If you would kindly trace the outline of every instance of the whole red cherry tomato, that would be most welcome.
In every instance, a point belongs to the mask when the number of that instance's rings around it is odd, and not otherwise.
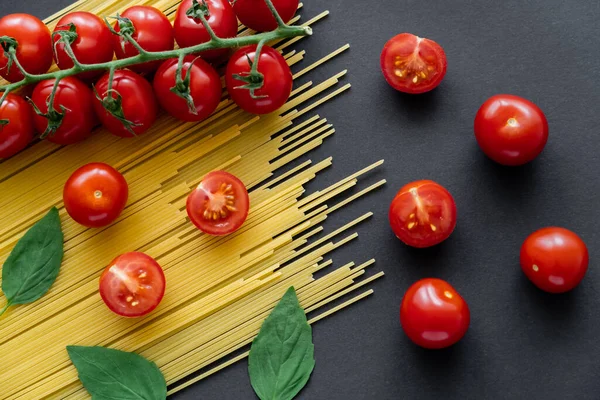
[[[381,54],[380,63],[383,74],[388,83],[395,89],[404,93],[417,94],[430,91],[439,86],[445,76],[447,69],[447,60],[443,48],[433,40],[418,37],[409,33],[402,33],[389,40],[385,45]]]
[[[24,99],[17,95],[9,93],[0,107],[0,158],[4,159],[12,156],[25,149],[34,138],[33,113],[30,105]]]
[[[406,244],[413,247],[422,248],[433,246],[442,242],[448,238],[454,230],[457,222],[457,213],[455,201],[451,195],[444,187],[430,180],[422,180],[408,184],[401,188],[393,200],[389,212],[389,218],[392,229],[398,238]]]
[[[259,60],[258,71],[263,77],[262,88],[255,90],[253,98],[250,90],[241,87],[248,83],[235,77],[237,76],[248,77],[251,70],[251,64],[254,60],[257,45],[242,47],[232,56],[227,66],[225,77],[226,85],[230,96],[238,106],[248,112],[255,114],[266,114],[276,111],[286,103],[291,93],[293,85],[293,79],[290,69],[282,55],[274,49],[265,45],[262,49]]]
[[[41,20],[29,14],[11,14],[5,16],[0,19],[0,36],[7,36],[15,39],[18,43],[16,49],[16,57],[23,68],[30,74],[42,74],[48,71],[52,64],[52,44],[50,32]],[[4,51],[0,50],[0,76],[11,82],[17,82],[22,80],[23,76],[19,70],[14,64],[8,69],[8,58],[4,55]]]
[[[112,90],[108,94],[109,74],[104,75],[97,83],[95,87],[102,101],[97,98],[94,101],[94,108],[103,125],[114,135],[122,137],[131,137],[144,134],[155,122],[158,109],[158,105],[151,86],[149,82],[138,74],[128,70],[117,70],[114,75]],[[103,104],[110,95],[115,101],[109,107],[119,105],[119,97],[125,121],[120,120],[104,108]]]
[[[439,279],[428,278],[418,281],[409,288],[402,301],[400,313],[400,318],[403,329],[407,336],[416,344],[427,349],[439,349],[448,347],[458,342],[467,332],[470,322],[470,313],[467,303],[449,283]]]
[[[124,11],[121,15],[121,19],[114,24],[114,30],[121,33],[121,26],[125,27],[126,31],[132,31],[131,36],[144,50],[151,52],[167,51],[174,49],[174,37],[172,25],[166,16],[159,10],[150,6],[133,6]],[[133,57],[139,54],[138,50],[127,40],[123,36],[113,35],[114,50],[118,59]],[[161,61],[154,61],[127,67],[130,69],[141,74],[154,72],[161,65]],[[129,20],[129,22],[124,21],[123,19]]]
[[[78,79],[72,76],[60,79],[53,103],[54,113],[48,113],[48,102],[54,86],[55,80],[53,79],[42,81],[36,85],[31,99],[41,113],[48,114],[48,118],[40,115],[35,114],[34,121],[36,129],[42,135],[48,128],[49,123],[59,123],[58,129],[51,129],[47,138],[51,142],[63,145],[73,144],[82,141],[90,136],[94,127],[99,123],[95,114],[93,106],[94,97],[91,89]]]
[[[514,166],[526,164],[534,159],[543,151],[548,139],[549,131],[547,119],[541,109],[533,103],[521,97],[503,94],[494,96],[487,100],[481,107],[476,115],[474,127],[475,134],[478,144],[486,155],[493,160],[503,165]]]
[[[235,12],[241,23],[253,30],[261,32],[275,30],[278,25],[273,15],[266,4],[265,0],[237,0],[233,6]],[[283,21],[287,23],[292,19],[298,8],[299,4],[299,0],[272,0],[273,5]]]
[[[569,291],[576,287],[584,277],[588,268],[589,256],[587,247],[581,238],[573,232],[563,228],[551,227],[536,231],[525,240],[521,249],[520,260],[522,269],[526,276],[539,288],[549,293],[561,293]]]
[[[187,11],[193,8],[193,4],[192,0],[183,0],[177,10],[174,26],[175,39],[180,47],[190,47],[207,42],[211,39],[200,18],[196,18],[187,15]],[[209,25],[219,38],[231,38],[237,36],[238,28],[238,22],[232,7],[228,0],[206,0],[206,5],[208,9],[208,15],[207,20]],[[217,60],[229,53],[229,49],[218,49],[201,52],[201,54],[204,59],[211,61]],[[204,6],[202,1],[198,1],[197,12],[201,13]]]

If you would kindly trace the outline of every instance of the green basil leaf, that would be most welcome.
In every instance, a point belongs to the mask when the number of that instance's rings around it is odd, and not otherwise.
[[[259,333],[252,344],[249,356],[249,372],[251,383],[256,393],[261,400],[289,400],[294,398],[302,389],[306,385],[315,366],[314,353],[314,346],[312,340],[312,329],[308,322],[304,311],[300,305],[294,288],[291,286],[263,324]]]
[[[8,301],[7,305],[31,303],[43,296],[50,288],[58,276],[63,256],[63,235],[58,210],[54,207],[21,238],[2,267],[2,289]]]
[[[135,353],[126,352],[102,347],[67,346],[68,353],[79,374],[79,378],[91,396],[93,400],[165,400],[167,395],[167,387],[165,379],[156,364]]]

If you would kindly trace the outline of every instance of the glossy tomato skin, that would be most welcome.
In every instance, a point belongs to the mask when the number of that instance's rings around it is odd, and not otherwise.
[[[124,11],[120,16],[129,19],[133,24],[135,31],[132,36],[144,50],[151,52],[156,52],[172,50],[174,47],[174,35],[172,25],[166,16],[159,10],[150,6],[133,6]],[[123,37],[113,34],[113,45],[115,53],[118,59],[133,57],[139,54],[138,50],[128,41]],[[154,61],[127,67],[135,72],[142,74],[149,74],[155,71],[161,65],[161,61]],[[120,27],[117,20],[113,28],[116,32],[120,32]]]
[[[190,47],[210,41],[210,36],[204,27],[200,19],[189,18],[186,13],[192,6],[192,0],[183,0],[177,10],[174,26],[175,40],[181,48]],[[208,24],[219,38],[231,38],[237,36],[238,28],[238,24],[236,16],[228,0],[206,0],[209,12]],[[229,53],[229,49],[218,49],[201,52],[201,56],[206,60],[211,61],[221,58]]]
[[[264,0],[237,0],[233,6],[234,11],[242,24],[251,29],[260,32],[271,31],[277,29],[277,22],[266,4]],[[272,0],[273,5],[284,22],[288,22],[292,19],[298,8],[299,4],[299,0]]]
[[[120,94],[122,98],[122,105],[125,118],[136,125],[132,127],[134,135],[126,129],[122,122],[105,110],[101,101],[96,98],[94,100],[94,108],[104,127],[110,131],[114,135],[122,137],[130,137],[142,135],[152,126],[155,121],[158,110],[158,105],[151,85],[147,80],[132,71],[126,70],[117,70],[114,75],[113,84],[112,89]],[[101,98],[104,99],[108,97],[109,74],[107,73],[96,83],[96,89]],[[113,91],[110,95],[114,98],[118,97]]]
[[[107,226],[116,220],[123,210],[127,202],[128,196],[128,185],[122,174],[112,167],[103,163],[91,163],[81,167],[73,173],[64,186],[63,197],[66,210],[73,220],[82,225],[91,228],[97,228]]]
[[[512,95],[501,94],[492,97],[483,104],[476,115],[474,126],[475,136],[480,147],[487,156],[498,163],[508,166],[517,166],[525,164],[535,159],[543,150],[548,140],[549,130],[547,119],[541,109],[530,101],[520,97]]]
[[[34,138],[33,113],[31,107],[24,99],[17,95],[9,93],[0,107],[0,120],[7,122],[0,126],[0,159],[5,159],[11,157],[26,148]]]
[[[161,66],[154,77],[153,85],[156,96],[160,104],[169,114],[178,119],[189,122],[196,121],[201,121],[209,117],[216,109],[220,102],[222,91],[220,77],[213,67],[204,61],[193,56],[187,56],[184,61],[181,77],[184,78],[191,66],[190,85],[190,94],[194,100],[196,114],[190,112],[187,102],[182,98],[171,91],[171,88],[176,87],[176,75],[178,64],[178,59],[166,60]]]
[[[247,75],[251,69],[248,58],[253,62],[255,57],[256,45],[241,48],[232,55],[226,69],[225,79],[228,92],[233,101],[242,109],[253,114],[267,114],[276,111],[286,103],[291,93],[293,85],[293,78],[290,69],[282,55],[274,49],[265,45],[262,49],[258,66],[258,70],[264,77],[263,87],[255,91],[256,99],[252,98],[248,89],[238,88],[246,83],[234,78],[234,75]]]
[[[385,45],[381,54],[380,63],[383,74],[387,82],[398,91],[410,94],[418,94],[428,92],[439,86],[447,73],[447,59],[443,48],[433,40],[418,37],[409,33],[402,33],[389,40]]]
[[[35,74],[42,74],[48,71],[52,64],[52,45],[50,31],[42,21],[32,15],[19,13],[7,15],[0,19],[0,36],[8,36],[14,38],[18,43],[16,53],[17,58],[22,66],[28,73]],[[7,68],[8,58],[4,55],[4,51],[0,51],[0,76],[11,82],[17,82],[23,79],[23,76],[17,67],[13,64],[9,71]]]
[[[457,211],[455,201],[449,192],[442,186],[430,180],[421,180],[407,184],[401,188],[393,200],[389,212],[389,219],[392,229],[397,237],[407,245],[418,248],[424,248],[434,246],[448,239],[456,227],[457,219]]]
[[[249,210],[249,198],[247,190],[243,182],[233,175],[224,171],[213,171],[205,176],[196,189],[191,192],[187,200],[187,212],[190,219],[198,229],[210,235],[221,236],[235,232],[241,227],[247,218]]]
[[[74,54],[79,62],[83,64],[91,64],[108,62],[113,59],[113,48],[112,35],[105,23],[101,18],[89,12],[83,11],[78,11],[67,14],[59,20],[53,32],[69,30],[70,24],[74,24],[76,28],[77,38],[71,45]],[[55,61],[60,69],[68,69],[73,67],[73,62],[66,52],[64,43],[59,43],[56,47]],[[90,80],[102,75],[103,71],[90,71],[78,75],[80,79],[86,80]],[[54,42],[58,41],[59,37],[55,34]]]
[[[47,137],[47,140],[60,145],[70,145],[81,141],[91,136],[93,128],[98,124],[98,120],[95,114],[93,106],[94,96],[91,89],[78,79],[74,77],[66,77],[60,80],[54,100],[53,104],[55,111],[62,112],[61,106],[65,108],[64,115],[60,127],[52,134]],[[55,80],[51,79],[39,82],[32,95],[32,100],[41,112],[47,113],[48,109],[47,102],[52,92]],[[38,133],[44,133],[48,125],[48,119],[42,116],[36,114],[34,118],[35,127]]]
[[[571,290],[578,286],[587,272],[589,261],[589,253],[586,245],[578,235],[567,229],[555,227],[550,227],[536,231],[525,240],[521,249],[520,260],[522,269],[526,276],[539,288],[550,293],[563,293]]]
[[[466,302],[450,284],[440,279],[429,278],[418,281],[407,290],[401,303],[400,318],[403,329],[406,334],[415,344],[428,349],[440,349],[448,347],[456,343],[465,336],[470,324],[470,311]]]
[[[161,267],[152,257],[140,252],[130,252],[115,258],[108,266],[100,277],[99,287],[100,295],[109,309],[118,315],[130,318],[140,317],[149,314],[158,306],[163,299],[166,287],[166,281],[164,273]]]

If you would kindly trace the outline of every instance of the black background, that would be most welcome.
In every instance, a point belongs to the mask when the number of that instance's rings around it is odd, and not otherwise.
[[[327,225],[331,228],[372,209],[376,217],[359,228],[360,240],[335,254],[336,265],[351,260],[362,262],[374,256],[387,277],[373,285],[376,295],[315,325],[316,368],[300,399],[600,399],[599,295],[600,279],[596,259],[600,214],[598,198],[600,94],[600,3],[596,0],[474,1],[424,0],[305,0],[304,20],[328,8],[332,15],[315,26],[315,36],[300,43],[308,51],[306,65],[349,41],[351,50],[309,76],[316,82],[348,67],[352,90],[318,110],[336,126],[338,132],[311,156],[314,161],[334,155],[334,167],[320,176],[310,189],[317,190],[383,157],[387,164],[368,179],[388,179],[386,187],[332,216]],[[486,159],[479,150],[472,134],[473,118],[479,106],[492,94],[513,93],[535,101],[546,113],[550,126],[550,139],[544,154],[531,164],[520,168],[502,168]],[[473,321],[466,336],[456,347],[436,352],[421,350],[405,339],[398,321],[399,304],[406,288],[417,279],[432,276],[448,280],[469,303]],[[417,251],[405,247],[390,233],[386,211],[395,192],[407,182],[422,178],[432,179],[446,186],[457,200],[459,219],[457,230],[447,242],[433,249]],[[588,274],[580,287],[567,295],[549,296],[534,288],[521,273],[518,260],[520,245],[530,232],[548,225],[564,226],[578,232],[589,245],[592,260]],[[385,42],[395,34],[406,31],[438,41],[446,50],[449,66],[445,80],[435,92],[416,97],[397,94],[385,82],[379,70],[379,54]],[[174,399],[253,399],[245,360],[181,393]],[[67,0],[1,0],[0,15],[23,10],[44,17],[71,3]]]

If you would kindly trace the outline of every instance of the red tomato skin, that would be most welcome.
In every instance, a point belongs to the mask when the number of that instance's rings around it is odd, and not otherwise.
[[[42,74],[47,72],[52,64],[52,45],[50,31],[42,21],[32,15],[19,13],[7,15],[0,19],[0,36],[10,36],[18,41],[16,56],[20,63],[27,72],[33,74]],[[0,76],[11,82],[17,82],[22,80],[23,76],[17,67],[13,64],[9,71],[6,70],[8,59],[4,54],[4,51],[0,51]]]
[[[210,41],[210,36],[204,27],[201,21],[190,18],[186,15],[187,10],[192,7],[192,0],[183,0],[177,10],[174,27],[175,40],[181,48],[190,47]],[[228,0],[206,0],[210,15],[207,20],[209,25],[219,38],[232,38],[237,36],[238,28],[238,22],[235,14]],[[205,60],[212,61],[220,58],[229,53],[229,49],[219,49],[215,50],[211,50],[200,53]]]
[[[92,64],[108,62],[113,59],[113,49],[112,34],[103,20],[99,17],[89,12],[83,11],[78,11],[67,14],[59,20],[54,31],[69,30],[68,24],[73,23],[76,27],[76,32],[79,36],[71,45],[73,52],[80,63],[85,64]],[[72,68],[74,64],[72,60],[65,51],[65,45],[61,43],[56,46],[55,60],[59,68],[63,70]],[[91,80],[103,74],[103,71],[91,71],[79,74],[78,77],[84,80]],[[59,38],[57,34],[53,41],[56,42]]]
[[[520,258],[521,268],[530,281],[539,288],[550,293],[565,293],[575,288],[582,280],[587,272],[589,261],[589,253],[586,245],[578,235],[567,229],[555,227],[549,227],[536,231],[525,240],[521,249]]]
[[[55,133],[47,137],[48,141],[61,145],[68,145],[80,142],[91,136],[93,128],[98,124],[98,120],[95,114],[93,106],[94,96],[90,88],[85,85],[82,81],[74,77],[66,77],[60,80],[53,104],[55,110],[61,112],[61,105],[66,108],[65,114],[60,127]],[[47,101],[51,94],[54,84],[54,79],[39,82],[32,93],[32,100],[41,112],[48,113]],[[34,122],[37,132],[41,134],[45,131],[48,125],[48,120],[44,117],[37,115],[34,116]]]
[[[94,100],[94,108],[97,115],[105,128],[115,135],[121,137],[130,137],[142,135],[152,126],[155,121],[158,110],[158,105],[151,85],[147,80],[132,71],[126,70],[119,70],[115,72],[112,89],[117,91],[122,96],[122,105],[125,118],[139,126],[131,127],[136,135],[132,135],[120,121],[106,111],[102,105],[101,101],[96,98]],[[106,93],[108,89],[109,75],[107,72],[96,84],[96,89],[102,99],[109,97]],[[116,98],[116,94],[112,93],[113,98]]]
[[[392,202],[389,212],[389,220],[393,231],[400,240],[411,247],[424,248],[436,245],[448,239],[455,229],[457,221],[457,211],[455,201],[449,192],[442,186],[430,180],[423,180],[410,183],[401,188]]]
[[[90,163],[76,170],[67,181],[64,187],[63,198],[66,210],[73,220],[82,225],[91,228],[99,228],[109,225],[116,220],[126,206],[128,195],[128,185],[122,174],[112,167],[103,163]],[[101,192],[101,197],[97,197],[97,192]]]
[[[492,97],[483,104],[476,115],[474,126],[476,140],[483,151],[488,157],[500,164],[508,166],[519,166],[532,161],[542,152],[548,140],[549,130],[547,119],[541,109],[530,101],[520,97],[512,95],[501,94]]]
[[[25,149],[34,138],[33,115],[33,111],[30,106],[24,99],[17,95],[9,93],[0,107],[0,120],[7,120],[8,124],[0,126],[0,159],[5,159],[10,157]]]
[[[228,92],[232,100],[242,109],[252,114],[269,114],[281,108],[287,101],[291,93],[293,85],[293,77],[290,69],[282,55],[274,49],[265,45],[261,52],[258,67],[258,72],[262,73],[264,77],[263,87],[255,91],[255,95],[266,97],[255,99],[251,98],[249,90],[238,88],[246,83],[234,78],[234,74],[241,75],[249,73],[251,69],[247,55],[253,63],[255,57],[256,45],[240,48],[231,58],[226,69],[225,79]]]
[[[440,85],[447,73],[447,59],[443,48],[433,40],[419,37],[409,33],[402,33],[390,39],[385,45],[381,53],[380,64],[385,79],[393,88],[401,92],[411,94],[419,94],[431,91]],[[412,72],[416,69],[426,74],[426,80],[421,76],[417,76],[417,83],[414,82],[415,77]],[[401,77],[397,71],[403,72]],[[407,65],[399,64],[406,61]]]
[[[410,287],[405,294],[401,304],[400,317],[402,327],[407,336],[416,344],[427,349],[442,349],[453,345],[463,338],[467,331],[470,324],[470,311],[466,302],[450,284],[440,279],[428,278],[417,282]]]
[[[151,52],[156,52],[173,50],[174,46],[174,35],[172,25],[166,16],[159,10],[150,6],[132,6],[120,15],[132,21],[135,31],[132,36],[144,50]],[[114,51],[118,59],[133,57],[139,54],[138,50],[124,38],[113,34],[113,45]],[[150,74],[156,70],[161,65],[162,61],[154,61],[141,64],[133,65],[127,68],[140,74]],[[116,32],[120,32],[119,24],[117,20],[113,28]],[[125,52],[122,43],[124,43]]]
[[[197,114],[191,113],[185,100],[173,93],[170,89],[176,86],[176,74],[178,63],[178,59],[171,59],[164,62],[155,75],[153,83],[154,91],[161,106],[171,115],[177,119],[190,122],[197,121],[201,121],[209,117],[216,109],[220,103],[222,91],[220,77],[211,65],[200,59],[196,60],[193,64],[190,79],[190,93],[194,101]],[[195,56],[187,56],[184,60],[183,70],[181,76],[185,77]]]
[[[235,12],[241,23],[250,29],[260,32],[271,31],[275,30],[278,26],[277,22],[266,4],[264,0],[237,0],[233,6]],[[295,14],[299,5],[299,0],[272,0],[273,5],[284,22],[289,22]]]

